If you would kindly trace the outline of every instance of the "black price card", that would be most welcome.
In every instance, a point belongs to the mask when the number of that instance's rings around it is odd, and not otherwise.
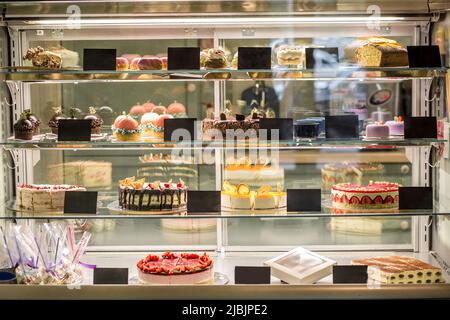
[[[404,139],[427,138],[437,138],[437,121],[436,117],[419,117],[404,117]]]
[[[408,58],[410,68],[431,68],[435,67],[438,68],[442,66],[441,58],[439,48],[437,45],[424,45],[422,46],[407,46]]]
[[[348,284],[367,283],[368,279],[367,269],[367,265],[333,265],[333,284]]]
[[[200,70],[200,47],[168,47],[168,70]]]
[[[93,191],[66,191],[64,199],[64,214],[97,214],[97,199],[98,193]]]
[[[311,69],[332,68],[336,67],[339,62],[339,56],[337,47],[330,47],[328,48],[305,48],[306,69]]]
[[[433,192],[432,187],[399,187],[399,210],[426,210],[433,209]]]
[[[340,138],[349,139],[355,139],[359,138],[359,124],[357,115],[340,115],[338,116],[325,116],[325,131],[327,139],[342,139]]]
[[[91,121],[93,120],[87,119],[64,119],[58,121],[58,141],[91,141]]]
[[[93,284],[128,284],[129,268],[98,268],[98,267],[94,269]]]
[[[262,266],[235,266],[235,284],[270,284],[270,280],[271,272],[270,267]]]
[[[187,210],[188,214],[191,213],[220,213],[221,209],[221,195],[220,191],[194,191],[188,190],[188,197]]]
[[[271,61],[272,56],[272,52],[270,47],[238,47],[238,69],[265,69],[270,70],[272,66]]]
[[[259,120],[260,129],[259,132],[259,138],[263,140],[266,136],[268,140],[276,140],[276,136],[278,136],[278,140],[289,140],[287,141],[293,140],[293,119],[289,118],[263,118]],[[262,129],[267,130],[266,135],[260,130]],[[272,130],[278,130],[274,132]]]
[[[190,141],[196,139],[195,128],[195,123],[197,119],[195,118],[182,118],[178,119],[164,119],[164,141]]]
[[[83,70],[86,71],[116,71],[116,49],[83,49]]]
[[[321,211],[321,189],[287,189],[287,212],[306,211]]]

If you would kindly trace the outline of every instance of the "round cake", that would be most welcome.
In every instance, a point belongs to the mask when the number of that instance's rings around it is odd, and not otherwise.
[[[404,134],[404,121],[400,118],[402,117],[394,117],[396,118],[392,121],[387,121],[386,124],[389,128],[390,135],[399,136],[403,136]]]
[[[386,182],[371,182],[367,185],[362,185],[350,183],[344,183],[338,184],[332,187],[332,204],[333,208],[340,209],[373,210],[374,209],[394,209],[398,208],[398,190],[401,185],[396,183]]]
[[[335,163],[327,164],[321,169],[322,185],[322,189],[329,190],[334,185],[341,183],[368,184],[370,180],[374,180],[379,175],[383,174],[384,170],[384,166],[381,164],[359,162],[345,162],[341,163]]]
[[[366,126],[366,137],[369,138],[388,138],[390,134],[389,128],[387,125],[379,123],[374,123],[376,124],[370,124]]]
[[[213,283],[214,279],[213,264],[213,260],[205,253],[201,254],[191,253],[183,253],[179,254],[167,252],[160,256],[156,255],[149,255],[145,258],[138,261],[137,266],[138,278],[141,282],[151,284],[163,285],[208,284]]]
[[[170,181],[166,183],[158,181],[151,183],[146,183],[144,179],[135,180],[135,177],[131,177],[119,181],[119,205],[122,209],[138,211],[151,211],[174,210],[184,208],[187,203],[187,187],[181,179],[178,183],[173,183]]]

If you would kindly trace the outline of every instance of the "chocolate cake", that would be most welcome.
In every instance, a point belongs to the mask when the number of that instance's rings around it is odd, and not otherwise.
[[[151,211],[172,210],[185,207],[187,203],[187,187],[181,179],[179,183],[162,183],[158,181],[153,183],[146,183],[143,179],[137,180],[133,177],[119,181],[119,205],[122,209],[140,211]]]

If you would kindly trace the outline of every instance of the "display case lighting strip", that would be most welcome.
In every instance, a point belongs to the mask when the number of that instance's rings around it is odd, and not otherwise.
[[[210,18],[138,18],[134,19],[126,18],[114,18],[108,19],[104,18],[80,19],[56,19],[28,20],[25,24],[40,26],[55,26],[94,25],[127,25],[131,26],[140,25],[204,25],[208,26],[213,25],[229,25],[233,26],[240,25],[274,25],[287,24],[292,25],[316,23],[346,24],[375,23],[373,22],[390,23],[401,22],[407,20],[406,18],[389,16],[381,17],[364,16],[338,17],[320,16],[322,17],[232,17],[222,18],[218,17]]]

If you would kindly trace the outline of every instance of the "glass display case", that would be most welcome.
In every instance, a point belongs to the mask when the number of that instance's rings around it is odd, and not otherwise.
[[[42,275],[26,280],[33,269],[52,273],[40,248],[58,252],[59,236],[69,238],[70,262],[79,274],[73,282],[56,281],[28,292],[25,284],[0,284],[0,297],[15,299],[63,296],[67,298],[109,298],[113,291],[92,286],[96,267],[128,268],[129,284],[117,284],[116,296],[159,298],[276,298],[314,297],[319,298],[450,298],[450,216],[449,105],[448,101],[450,6],[446,1],[301,1],[192,1],[109,1],[35,2],[18,1],[4,2],[1,36],[0,191],[1,269],[16,268],[17,280],[34,286],[47,282]],[[236,266],[273,267],[270,282],[253,291],[253,284],[239,285],[235,280]],[[340,283],[333,276],[333,266],[368,265],[366,283]],[[412,47],[438,45],[440,66],[413,66]],[[164,136],[170,126],[192,124],[195,135],[180,140]],[[70,198],[69,191],[96,195],[95,212],[84,212],[88,198]],[[26,243],[29,234],[36,259],[24,264],[26,254],[15,241]],[[169,48],[190,48],[197,52],[197,60],[186,56],[168,56]],[[89,120],[90,139],[75,140],[76,133],[85,123]],[[91,57],[88,49],[112,49]],[[193,65],[198,68],[174,68],[174,64]],[[269,49],[269,55],[248,48]],[[266,67],[259,67],[258,60],[266,59]],[[70,290],[72,285],[82,286],[84,290]],[[273,128],[271,140],[263,135]],[[110,62],[113,51],[113,68],[104,67]],[[70,207],[85,208],[74,214]],[[202,285],[203,291],[190,289]]]

